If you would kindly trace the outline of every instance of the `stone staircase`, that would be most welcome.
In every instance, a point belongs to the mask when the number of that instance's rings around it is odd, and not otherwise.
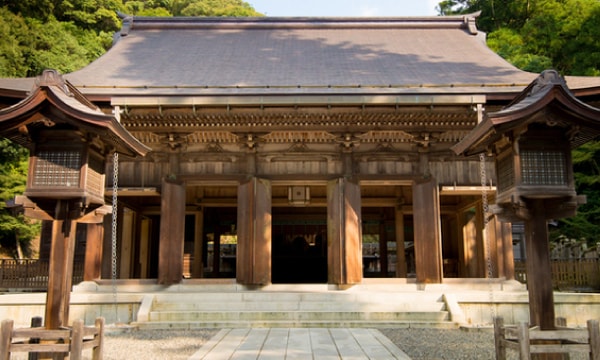
[[[135,325],[141,329],[190,328],[231,328],[264,327],[429,327],[455,328],[459,325],[452,321],[444,296],[439,292],[414,291],[402,292],[392,292],[379,289],[356,288],[349,290],[331,290],[324,286],[318,286],[289,288],[272,286],[267,290],[213,290],[198,292],[187,292],[146,294],[140,307]]]

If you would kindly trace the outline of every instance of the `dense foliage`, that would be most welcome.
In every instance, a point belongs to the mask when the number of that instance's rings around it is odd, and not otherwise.
[[[0,139],[0,200],[0,243],[0,252],[11,255],[18,258],[25,256],[30,256],[31,249],[29,245],[34,238],[39,234],[40,226],[39,222],[33,221],[25,218],[14,206],[13,200],[15,196],[23,193],[25,189],[27,172],[28,156],[28,151],[12,143],[6,139]]]
[[[99,57],[111,46],[113,33],[119,29],[121,21],[117,13],[145,16],[262,16],[243,0],[65,0],[61,1],[47,0],[0,0],[0,77],[30,77],[39,75],[45,69],[55,69],[62,73],[68,73],[83,67]],[[19,258],[32,255],[30,244],[40,231],[40,223],[24,218],[11,203],[15,196],[24,193],[26,183],[28,152],[5,139],[0,139],[0,254]]]
[[[243,0],[67,0],[63,1],[41,0],[0,0],[0,68],[0,77],[25,77],[36,76],[46,69],[51,68],[63,73],[72,72],[86,65],[100,56],[111,46],[113,33],[120,28],[121,21],[117,13],[145,16],[262,16]]]
[[[439,3],[438,10],[443,15],[482,12],[477,21],[478,28],[488,33],[488,45],[506,59],[520,68],[529,71],[540,72],[551,67],[566,75],[600,75],[600,12],[600,2],[596,0],[507,0],[503,1],[485,0],[446,0]]]
[[[526,71],[539,72],[552,67],[564,75],[600,75],[600,2],[596,0],[508,0],[504,1],[484,0],[446,0],[439,3],[438,9],[441,14],[461,14],[481,11],[478,21],[478,27],[488,33],[488,45],[500,55],[516,66]],[[573,150],[573,163],[578,194],[586,195],[587,203],[579,207],[577,216],[558,221],[556,226],[551,227],[551,238],[555,240],[561,238],[584,240],[592,246],[600,241],[597,234],[600,234],[600,142],[595,141]]]

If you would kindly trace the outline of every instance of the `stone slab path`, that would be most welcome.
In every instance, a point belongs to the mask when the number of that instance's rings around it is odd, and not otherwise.
[[[305,360],[309,359],[318,360],[364,360],[368,359],[379,360],[395,359],[410,360],[408,356],[379,331],[374,329],[354,328],[245,328],[241,329],[223,329],[191,356],[188,360]]]

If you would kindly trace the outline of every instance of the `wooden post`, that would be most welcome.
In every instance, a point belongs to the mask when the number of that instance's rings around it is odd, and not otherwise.
[[[327,238],[328,242],[327,252],[328,260],[328,282],[332,284],[349,285],[360,283],[362,279],[362,252],[361,207],[360,186],[357,181],[353,181],[346,178],[339,178],[328,183],[327,193],[328,205],[328,234]]]
[[[518,336],[519,350],[520,360],[530,360],[531,358],[530,347],[529,328],[526,322],[521,322],[518,326]]]
[[[396,277],[401,278],[407,278],[407,268],[405,252],[405,244],[404,221],[404,215],[401,208],[395,208],[395,224],[396,246]]]
[[[493,322],[494,320],[494,338],[495,346],[496,360],[506,360],[506,348],[504,343],[505,339],[505,335],[504,322],[502,317],[494,317]]]
[[[45,316],[45,325],[46,329],[56,329],[68,325],[70,298],[72,280],[76,227],[76,222],[70,219],[68,215],[71,210],[69,201],[59,200],[56,206],[57,218],[64,220],[54,220],[53,223],[48,278],[48,283]]]
[[[204,221],[204,212],[200,208],[195,214],[195,223],[194,230],[195,228],[194,239],[194,249],[192,269],[192,278],[201,278],[203,275],[203,266],[204,268],[203,259],[203,236],[204,230],[203,225]]]
[[[79,319],[74,320],[71,332],[71,339],[69,359],[72,360],[81,360],[82,356],[83,344],[83,320]]]
[[[503,222],[496,220],[500,225],[501,232],[503,260],[504,264],[502,273],[499,273],[499,276],[504,276],[508,280],[514,280],[515,278],[514,256],[513,251],[512,224],[511,223]]]
[[[163,181],[162,186],[159,252],[158,284],[169,285],[180,283],[183,276],[183,262],[185,219],[186,193],[184,184],[168,181]]]
[[[416,279],[418,283],[441,283],[443,279],[442,270],[442,252],[441,243],[440,214],[439,195],[436,180],[430,179],[413,183],[413,208],[414,230],[414,245],[416,269]]]
[[[37,328],[42,326],[43,322],[43,321],[42,317],[38,316],[31,318],[31,328]],[[37,352],[30,352],[28,356],[28,360],[37,360],[40,358],[39,357]],[[30,344],[38,344],[40,343],[40,339],[38,338],[30,338],[28,342]]]
[[[101,317],[95,319],[96,334],[94,335],[94,339],[98,344],[93,348],[92,353],[92,360],[103,360],[104,332],[105,319]]]
[[[87,229],[84,271],[84,281],[93,281],[101,278],[104,232],[104,223],[91,223],[86,225]]]
[[[0,336],[0,360],[10,360],[10,347],[12,340],[12,333],[14,324],[13,321],[14,320],[6,319],[1,321]]]
[[[271,183],[267,180],[253,177],[248,181],[240,184],[238,188],[238,207],[237,211],[238,227],[238,238],[236,262],[236,278],[238,283],[246,285],[265,285],[271,283],[271,208]]]
[[[525,221],[525,228],[527,280],[529,299],[530,321],[530,326],[539,326],[543,330],[551,330],[555,329],[555,312],[553,294],[552,276],[548,238],[547,222],[546,218],[545,205],[543,200],[534,200],[530,201],[531,218]]]
[[[600,337],[599,320],[588,320],[587,325],[589,337],[590,347],[590,360],[600,360]]]

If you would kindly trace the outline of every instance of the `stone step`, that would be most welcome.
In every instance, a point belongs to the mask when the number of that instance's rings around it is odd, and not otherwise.
[[[413,302],[392,302],[388,303],[376,302],[352,302],[330,301],[326,302],[314,301],[239,301],[217,302],[213,301],[195,302],[155,302],[152,307],[152,310],[157,312],[170,311],[186,311],[190,312],[199,311],[228,311],[234,309],[242,311],[328,311],[349,312],[353,311],[388,312],[392,312],[413,311],[417,312],[440,311],[445,310],[445,304],[442,302],[425,302],[421,301]]]
[[[181,293],[177,294],[175,299],[173,294],[169,293],[159,293],[155,295],[155,302],[170,302],[175,300],[180,303],[197,302],[232,302],[236,301],[255,302],[274,301],[283,302],[287,301],[300,302],[307,302],[311,301],[322,302],[361,302],[380,303],[403,302],[420,302],[441,301],[442,297],[440,293],[416,292],[407,293],[379,292],[357,292],[353,293],[337,292],[333,291],[329,292],[315,292],[311,293],[297,292],[269,292],[257,291],[255,292],[213,292]]]
[[[418,324],[423,327],[451,327],[455,326],[442,294],[438,292],[395,292],[376,290],[330,291],[325,288],[297,291],[287,291],[278,286],[277,291],[207,291],[192,293],[158,293],[146,296],[139,311],[137,326],[141,328],[192,328],[211,327],[215,328],[232,327],[327,327],[363,327],[412,326]]]
[[[375,321],[379,322],[394,321],[418,321],[441,322],[449,320],[449,315],[447,311],[413,312],[341,312],[319,311],[199,311],[195,312],[183,311],[152,311],[149,315],[149,322],[177,322],[181,321],[196,322],[243,321],[252,322],[275,321],[310,322],[315,321]]]
[[[359,327],[366,328],[428,328],[451,329],[457,329],[459,325],[450,321],[421,321],[417,320],[401,321],[375,321],[355,320],[333,321],[321,321],[317,320],[309,321],[300,321],[281,320],[277,321],[218,321],[208,322],[180,321],[158,321],[134,323],[130,324],[141,330],[166,329],[179,329],[184,330],[191,329],[214,328],[265,328],[269,327],[274,328],[355,328]]]

